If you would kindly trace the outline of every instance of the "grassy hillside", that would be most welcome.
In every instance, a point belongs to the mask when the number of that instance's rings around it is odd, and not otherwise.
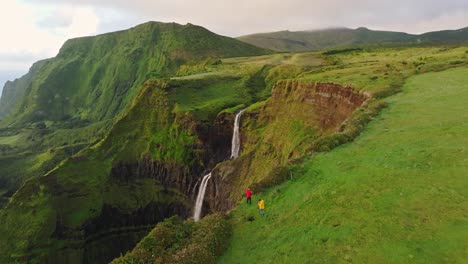
[[[268,33],[255,34],[238,37],[239,40],[261,47],[278,51],[299,52],[350,46],[356,45],[388,44],[393,43],[418,44],[439,43],[449,43],[464,42],[468,41],[468,28],[425,33],[420,35],[413,35],[401,32],[380,31],[370,30],[366,28],[348,29],[350,28],[334,28],[329,29],[310,31],[283,31]]]
[[[465,103],[468,99],[468,69],[460,68],[437,73],[428,73],[409,79],[403,87],[403,92],[388,99],[390,107],[378,117],[355,142],[340,147],[328,153],[315,155],[296,168],[290,180],[281,185],[255,195],[253,200],[263,198],[266,202],[266,216],[260,217],[254,206],[242,205],[232,213],[233,235],[230,247],[219,263],[287,263],[463,263],[467,258],[468,219],[464,209],[468,206],[467,193],[468,183],[465,176],[468,172],[466,147],[468,143],[466,138],[468,117],[465,110]],[[247,221],[248,216],[254,216],[256,221]]]

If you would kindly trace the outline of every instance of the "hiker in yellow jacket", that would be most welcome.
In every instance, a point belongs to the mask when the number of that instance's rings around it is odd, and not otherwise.
[[[258,206],[260,214],[261,215],[263,216],[264,214],[264,210],[265,206],[264,201],[265,200],[259,199]]]

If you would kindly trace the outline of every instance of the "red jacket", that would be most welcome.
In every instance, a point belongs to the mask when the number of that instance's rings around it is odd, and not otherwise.
[[[246,197],[248,198],[252,196],[252,193],[250,189],[247,189],[246,192]]]

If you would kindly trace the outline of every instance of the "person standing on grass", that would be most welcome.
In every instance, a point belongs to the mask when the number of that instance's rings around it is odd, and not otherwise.
[[[246,191],[247,204],[251,204],[251,199],[252,193],[250,189],[248,187]]]
[[[260,215],[264,216],[262,215],[264,215],[264,206],[265,208],[264,200],[260,199],[259,198],[258,206]]]

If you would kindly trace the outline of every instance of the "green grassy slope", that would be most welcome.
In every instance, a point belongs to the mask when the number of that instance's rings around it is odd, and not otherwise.
[[[451,30],[432,32],[419,35],[413,35],[401,32],[382,31],[370,30],[366,28],[348,29],[350,28],[333,28],[329,29],[310,31],[282,31],[276,32],[255,34],[238,37],[239,40],[261,47],[278,51],[298,52],[332,48],[359,44],[364,45],[391,43],[421,44],[422,43],[442,43],[461,42],[468,41],[468,28],[456,30]]]
[[[468,183],[466,179],[468,154],[466,150],[468,134],[466,104],[468,97],[468,69],[460,68],[437,73],[430,73],[413,77],[407,81],[401,93],[388,99],[390,106],[366,130],[355,142],[345,145],[327,153],[318,154],[306,161],[293,174],[293,179],[279,186],[254,196],[254,200],[260,197],[266,200],[266,215],[260,218],[254,206],[242,205],[231,214],[234,231],[230,247],[219,263],[414,263],[463,263],[468,257],[468,221],[466,213]],[[246,221],[251,214],[257,219],[252,222]]]

